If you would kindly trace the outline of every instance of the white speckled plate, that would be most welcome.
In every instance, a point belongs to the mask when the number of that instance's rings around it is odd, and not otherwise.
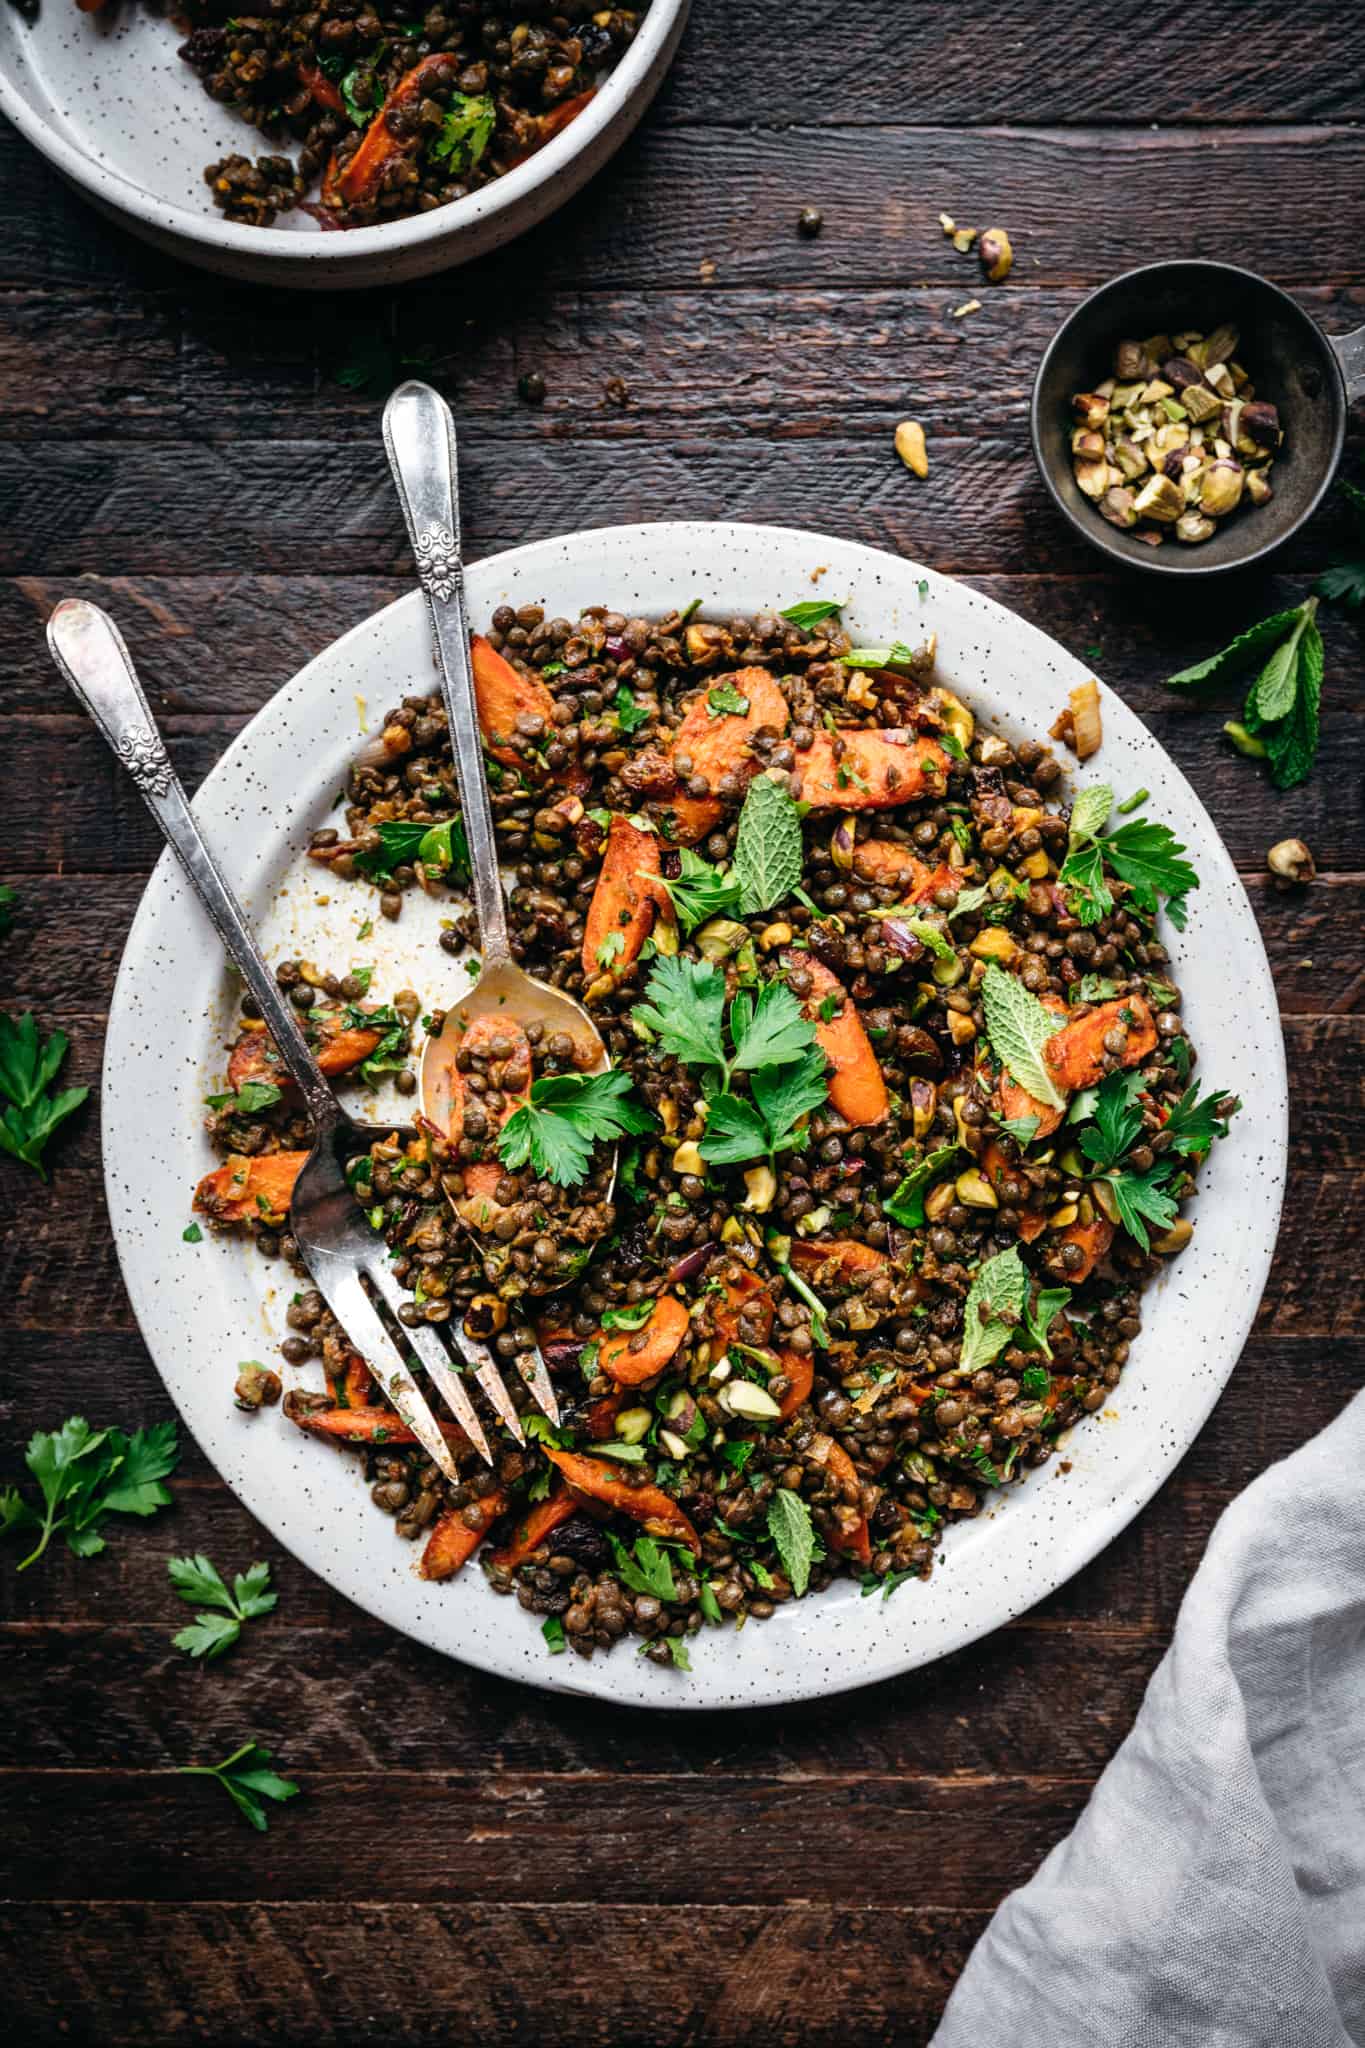
[[[539,223],[581,188],[630,134],[662,81],[685,26],[690,0],[653,0],[638,35],[588,107],[529,161],[466,198],[423,215],[344,232],[326,231],[297,209],[268,229],[229,222],[212,204],[202,169],[230,152],[255,157],[275,147],[207,94],[176,52],[185,35],[170,18],[135,0],[98,13],[80,13],[74,0],[43,0],[31,23],[13,6],[0,7],[0,112],[98,207],[162,250],[237,279],[309,289],[361,288],[418,278],[479,257]]]
[[[424,1643],[498,1674],[636,1705],[714,1707],[783,1702],[869,1683],[944,1656],[1031,1607],[1094,1557],[1141,1509],[1188,1448],[1236,1364],[1263,1290],[1278,1224],[1287,1153],[1287,1080],[1274,989],[1254,918],[1230,860],[1192,788],[1122,700],[1103,690],[1104,746],[1088,778],[1151,791],[1147,814],[1172,823],[1202,878],[1174,958],[1206,1081],[1240,1093],[1246,1106],[1203,1174],[1193,1244],[1146,1297],[1144,1326],[1109,1411],[1074,1430],[1060,1459],[949,1535],[930,1583],[867,1601],[850,1582],[736,1633],[707,1628],[693,1646],[693,1675],[655,1668],[627,1645],[590,1661],[547,1655],[536,1623],[471,1569],[444,1586],[417,1579],[414,1552],[368,1500],[357,1460],[304,1436],[273,1411],[246,1418],[231,1403],[238,1360],[269,1356],[282,1331],[290,1276],[232,1241],[182,1242],[193,1184],[214,1162],[202,1131],[202,1095],[219,1080],[233,993],[213,934],[167,853],[152,877],[130,932],[111,1010],[103,1088],[106,1182],[122,1268],[139,1322],[172,1398],[220,1474],[279,1541],[348,1598]],[[847,599],[846,624],[866,644],[937,629],[941,678],[1015,739],[1043,734],[1085,669],[1061,647],[986,597],[920,566],[844,541],[760,526],[670,523],[594,531],[527,545],[470,570],[471,617],[482,624],[499,603],[537,602],[567,617],[591,601],[652,615],[698,596],[720,618],[819,594]],[[409,898],[400,923],[357,937],[376,900],[361,886],[322,883],[300,854],[310,831],[329,819],[365,719],[434,679],[425,616],[415,592],[345,635],[287,684],[241,735],[199,791],[195,809],[276,958],[297,953],[342,965],[375,959],[377,993],[408,985],[439,1005],[464,974],[435,944],[436,905]],[[155,647],[133,648],[152,673]]]

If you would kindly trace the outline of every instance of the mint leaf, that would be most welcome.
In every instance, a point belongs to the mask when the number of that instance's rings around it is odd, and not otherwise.
[[[1224,648],[1200,662],[1167,678],[1165,687],[1180,688],[1217,683],[1241,673],[1252,664],[1255,656],[1291,632],[1300,616],[1301,606],[1263,619],[1247,629]]]
[[[1114,802],[1114,793],[1111,787],[1104,785],[1092,785],[1078,792],[1071,813],[1068,843],[1069,850],[1097,837],[1102,832]]]
[[[1042,1056],[1043,1045],[1058,1032],[1058,1020],[1014,977],[990,961],[980,988],[990,1047],[1018,1085],[1039,1102],[1058,1109],[1065,1109],[1065,1100]]]
[[[1011,1339],[1024,1314],[1028,1296],[1028,1275],[1015,1246],[986,1261],[976,1272],[964,1306],[960,1368],[972,1373],[990,1365]]]
[[[789,791],[769,774],[761,774],[751,782],[739,818],[730,875],[739,890],[741,916],[750,916],[775,907],[801,883],[803,854],[800,812]]]
[[[780,615],[803,631],[807,631],[833,617],[837,617],[847,601],[811,600],[798,603],[782,611]]]
[[[785,1488],[778,1488],[769,1503],[767,1518],[768,1531],[780,1558],[796,1597],[802,1597],[809,1584],[810,1568],[815,1556],[816,1540],[808,1506],[799,1495]]]

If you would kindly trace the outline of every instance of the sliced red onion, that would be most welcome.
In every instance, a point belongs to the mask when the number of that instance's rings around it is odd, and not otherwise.
[[[709,1242],[685,1255],[673,1265],[669,1275],[669,1285],[675,1285],[689,1281],[696,1277],[717,1249],[715,1243]]]
[[[577,1367],[585,1340],[556,1339],[542,1343],[540,1347],[542,1357],[550,1370],[559,1371]]]
[[[626,642],[622,636],[615,634],[608,634],[604,641],[604,651],[610,659],[616,662],[620,662],[628,658],[630,651]]]
[[[882,939],[888,950],[905,959],[912,960],[923,957],[926,951],[924,944],[908,926],[899,920],[888,919],[883,921],[881,928]]]

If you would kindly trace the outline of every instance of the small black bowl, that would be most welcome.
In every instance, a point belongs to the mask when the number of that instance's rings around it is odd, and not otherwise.
[[[1053,500],[1082,536],[1115,561],[1151,573],[1195,578],[1245,566],[1276,549],[1311,516],[1330,486],[1343,449],[1349,404],[1365,394],[1365,329],[1331,339],[1278,287],[1238,266],[1192,260],[1156,263],[1123,274],[1089,296],[1060,328],[1039,365],[1032,398],[1031,429],[1036,461]],[[1238,508],[1205,543],[1183,544],[1172,536],[1158,549],[1107,523],[1075,482],[1070,451],[1073,393],[1091,389],[1111,373],[1114,348],[1121,340],[1192,330],[1206,333],[1226,322],[1240,330],[1237,358],[1249,372],[1257,398],[1277,404],[1284,438],[1272,470],[1273,496],[1264,506]]]

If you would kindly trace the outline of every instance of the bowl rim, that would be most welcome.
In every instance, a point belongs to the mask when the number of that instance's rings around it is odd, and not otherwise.
[[[424,214],[335,233],[251,226],[200,213],[153,194],[119,171],[98,163],[41,115],[0,67],[0,111],[47,160],[93,199],[130,216],[153,234],[178,236],[201,247],[294,266],[353,267],[443,241],[525,204],[609,128],[647,78],[691,0],[652,0],[639,31],[623,57],[579,116],[522,164],[476,192]]]
[[[196,1286],[200,1322],[228,1280],[212,1265],[187,1277],[171,1269],[188,1172],[157,1172],[144,1095],[121,1085],[122,1070],[152,1061],[160,1115],[181,1144],[196,1121],[205,1072],[194,1044],[178,1066],[139,1005],[159,1000],[158,977],[170,976],[177,1016],[200,997],[178,974],[217,946],[199,938],[201,914],[169,851],[163,852],[138,906],[120,961],[105,1044],[101,1129],[105,1184],[113,1237],[134,1313],[171,1399],[223,1480],[284,1548],[354,1604],[422,1644],[497,1676],[624,1705],[711,1711],[829,1696],[901,1674],[966,1646],[1034,1606],[1091,1561],[1144,1508],[1189,1449],[1224,1390],[1254,1322],[1278,1233],[1288,1151],[1287,1075],[1279,1012],[1265,948],[1244,888],[1210,816],[1173,758],[1119,695],[1102,687],[1106,721],[1124,764],[1141,772],[1168,817],[1189,830],[1208,902],[1191,904],[1191,945],[1238,942],[1240,1053],[1224,1069],[1231,1088],[1256,1075],[1237,1145],[1210,1165],[1221,1181],[1201,1189],[1201,1214],[1237,1214],[1234,1246],[1207,1240],[1209,1302],[1227,1299],[1217,1315],[1187,1316],[1184,1305],[1203,1265],[1173,1279],[1163,1314],[1179,1318],[1186,1350],[1173,1385],[1155,1327],[1130,1367],[1128,1430],[1093,1434],[1070,1449],[1086,1512],[1065,1511],[1053,1536],[1044,1487],[1014,1510],[1027,1521],[989,1577],[969,1566],[970,1587],[958,1583],[959,1551],[981,1539],[994,1517],[960,1525],[929,1606],[899,1610],[892,1625],[874,1629],[856,1589],[844,1588],[805,1617],[791,1607],[778,1634],[733,1657],[718,1645],[706,1677],[681,1693],[632,1657],[570,1671],[544,1654],[534,1630],[493,1639],[498,1619],[463,1611],[488,1590],[481,1583],[429,1588],[374,1546],[331,1543],[323,1511],[350,1522],[355,1506],[342,1481],[301,1463],[309,1446],[285,1440],[263,1462],[228,1403],[189,1359],[182,1310],[186,1287]],[[706,606],[724,613],[732,586],[805,585],[816,567],[862,611],[934,624],[946,639],[949,666],[993,725],[1018,719],[1013,667],[1037,668],[1039,692],[1091,673],[1057,641],[965,581],[848,538],[750,522],[665,521],[581,530],[525,543],[468,567],[475,604],[549,597],[557,578],[620,577],[674,602],[679,588],[707,581]],[[233,879],[255,916],[279,888],[264,820],[274,826],[277,797],[253,749],[298,735],[354,754],[353,689],[373,688],[376,647],[410,641],[406,673],[427,638],[425,603],[415,588],[328,642],[243,727],[195,794],[195,808],[212,841],[246,854]],[[274,1458],[292,1460],[303,1494],[268,1484]],[[1161,1419],[1144,1431],[1138,1412],[1160,1389]],[[234,1264],[241,1247],[215,1241],[211,1258]],[[332,702],[332,738],[321,733],[317,706]],[[246,1276],[255,1318],[259,1276]],[[181,1122],[181,1096],[195,1113]]]
[[[1285,544],[1318,509],[1333,484],[1343,451],[1349,411],[1344,373],[1332,341],[1314,318],[1284,288],[1244,266],[1195,257],[1165,258],[1118,274],[1091,290],[1056,329],[1037,366],[1030,401],[1030,439],[1035,462],[1052,502],[1079,534],[1116,563],[1141,573],[1190,578],[1229,574],[1262,560]],[[1313,334],[1325,362],[1330,366],[1335,418],[1332,452],[1313,495],[1293,523],[1283,532],[1252,547],[1229,562],[1202,561],[1194,549],[1167,560],[1154,549],[1130,550],[1102,520],[1084,518],[1064,497],[1042,448],[1043,387],[1051,362],[1066,336],[1111,293],[1144,279],[1151,282],[1175,270],[1198,271],[1235,279],[1270,294]]]

